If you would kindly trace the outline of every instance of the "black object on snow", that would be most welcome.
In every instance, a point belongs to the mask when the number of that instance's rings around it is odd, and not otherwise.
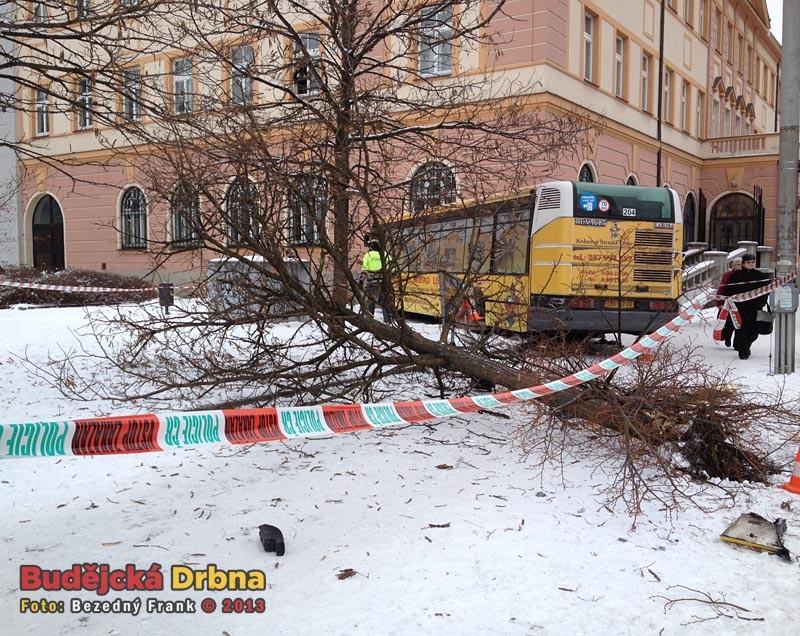
[[[266,552],[275,552],[277,556],[283,556],[285,552],[285,547],[284,538],[281,530],[274,526],[266,524],[259,525],[259,533],[262,544]]]

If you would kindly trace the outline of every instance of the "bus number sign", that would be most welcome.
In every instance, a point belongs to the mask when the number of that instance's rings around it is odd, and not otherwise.
[[[585,194],[580,196],[579,204],[581,209],[587,212],[593,212],[595,209],[597,199],[595,195],[589,194]]]
[[[622,210],[622,215],[626,217],[636,217],[637,213],[637,212],[635,208],[627,208],[623,207]]]

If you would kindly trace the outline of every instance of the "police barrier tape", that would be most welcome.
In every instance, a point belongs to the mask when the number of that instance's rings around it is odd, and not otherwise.
[[[0,286],[28,289],[34,289],[48,291],[71,292],[96,293],[132,292],[153,293],[158,289],[154,287],[130,288],[121,288],[90,286],[77,286],[51,285],[39,283],[33,283],[13,281],[4,279],[0,279]]]
[[[723,329],[726,322],[729,317],[735,329],[741,328],[741,316],[735,303],[751,300],[767,294],[779,288],[792,281],[796,278],[796,273],[790,273],[779,278],[762,287],[730,296],[716,296],[716,300],[722,300],[723,304],[718,313],[715,325],[713,331],[713,339],[721,342]]]
[[[216,410],[102,417],[97,418],[0,424],[0,459],[5,458],[111,455],[162,451],[205,444],[231,444],[236,445],[273,442],[297,438],[309,438],[425,422],[440,418],[494,408],[535,399],[571,388],[598,378],[623,365],[628,364],[678,331],[702,310],[712,291],[708,290],[698,296],[692,306],[682,310],[674,319],[619,353],[569,376],[530,388],[472,397],[370,404],[327,405],[304,407],[276,407],[230,410]]]
[[[144,293],[154,293],[158,292],[158,287],[123,288],[92,286],[62,285],[54,285],[14,281],[0,278],[0,286],[27,289],[62,292],[67,293],[75,292],[86,293],[111,293],[120,292],[129,293],[133,292]],[[174,289],[190,289],[198,286],[195,284],[188,284],[180,286],[174,286]]]

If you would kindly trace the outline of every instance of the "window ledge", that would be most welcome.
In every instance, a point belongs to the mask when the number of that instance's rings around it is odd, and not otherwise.
[[[202,248],[202,243],[197,242],[195,243],[170,243],[168,247],[170,251],[175,253],[179,252],[194,251]]]

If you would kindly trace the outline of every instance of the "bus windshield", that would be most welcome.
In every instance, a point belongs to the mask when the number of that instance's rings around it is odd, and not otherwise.
[[[668,188],[599,184],[583,182],[575,182],[574,186],[574,206],[573,211],[575,217],[605,218],[621,220],[629,220],[674,222],[674,212],[671,192]]]

